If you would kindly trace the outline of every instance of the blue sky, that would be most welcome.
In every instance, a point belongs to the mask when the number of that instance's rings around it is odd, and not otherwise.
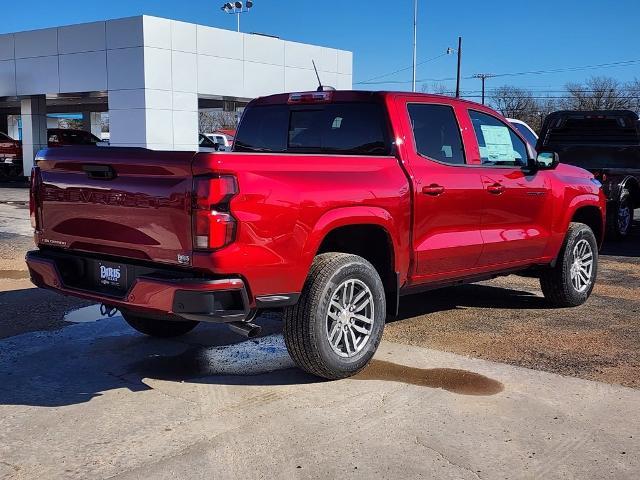
[[[455,75],[455,55],[440,56],[449,47],[456,47],[458,34],[463,36],[463,77],[481,72],[496,73],[512,73],[606,64],[634,60],[638,63],[622,66],[561,72],[550,74],[510,76],[488,80],[488,87],[509,84],[541,91],[560,89],[567,81],[580,81],[592,75],[608,75],[624,81],[640,76],[640,3],[636,0],[538,0],[534,2],[498,0],[472,1],[468,0],[448,1],[420,0],[418,50],[419,61],[441,56],[418,67],[418,79],[430,84],[432,79],[450,78]],[[354,52],[354,82],[364,81],[411,65],[413,0],[353,0],[342,7],[332,7],[332,2],[256,0],[252,13],[243,16],[242,31],[268,33],[286,39],[346,49]],[[220,11],[222,1],[108,0],[104,2],[28,0],[21,2],[11,2],[3,10],[0,32],[17,31],[141,14],[155,15],[235,30],[235,18]],[[369,85],[365,88],[402,90],[411,88],[408,82]],[[378,80],[404,82],[411,80],[411,69]],[[462,89],[471,95],[480,88],[479,80],[463,80]],[[453,88],[454,81],[445,81],[446,85]]]

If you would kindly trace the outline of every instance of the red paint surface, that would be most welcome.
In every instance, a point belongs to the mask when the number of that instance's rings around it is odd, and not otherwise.
[[[578,207],[597,206],[604,220],[605,201],[591,174],[578,168],[561,165],[555,170],[531,172],[520,168],[495,168],[481,165],[478,147],[467,110],[471,108],[503,118],[484,106],[451,98],[418,94],[382,93],[376,96],[387,108],[392,136],[397,144],[394,157],[283,154],[155,152],[136,149],[49,149],[40,163],[41,181],[36,197],[44,223],[35,238],[41,246],[61,246],[69,250],[88,251],[177,265],[177,255],[190,255],[192,269],[226,278],[243,278],[252,305],[256,296],[300,292],[322,239],[337,227],[359,224],[384,227],[392,242],[394,266],[404,287],[493,273],[551,262],[559,252],[567,227]],[[240,192],[229,201],[229,211],[238,222],[234,242],[218,251],[194,251],[192,247],[192,189],[193,175],[234,175]],[[468,165],[451,166],[422,157],[415,150],[406,103],[444,103],[454,107],[459,123]],[[111,165],[118,175],[114,180],[90,180],[81,167],[86,164]],[[334,100],[357,100],[362,94],[337,91]],[[258,100],[263,103],[287,103],[287,94]],[[150,302],[161,306],[165,304],[148,296]]]

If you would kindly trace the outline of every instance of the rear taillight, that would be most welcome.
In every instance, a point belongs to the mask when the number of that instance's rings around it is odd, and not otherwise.
[[[194,200],[193,204],[194,212],[193,220],[194,226],[194,248],[204,250],[219,249],[231,243],[234,239],[236,228],[236,221],[229,211],[229,203],[233,196],[238,193],[237,183],[235,177],[226,175],[215,177],[194,177]]]
[[[39,230],[40,224],[40,218],[38,203],[38,193],[40,188],[41,180],[40,169],[36,166],[32,167],[30,182],[30,195],[29,199],[30,217],[31,225],[34,230]]]

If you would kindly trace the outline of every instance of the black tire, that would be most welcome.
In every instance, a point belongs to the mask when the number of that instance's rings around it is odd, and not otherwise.
[[[316,256],[298,303],[294,306],[286,308],[284,314],[284,338],[289,353],[297,365],[303,370],[316,376],[328,379],[340,379],[354,375],[367,365],[376,351],[382,337],[386,316],[386,305],[384,288],[378,272],[367,260],[359,256],[341,253],[327,253]],[[329,306],[339,287],[349,280],[354,280],[360,285],[365,284],[369,291],[364,298],[371,298],[370,304],[374,306],[370,313],[372,320],[368,339],[357,346],[355,341],[351,342],[347,333],[348,325],[342,334],[340,327],[336,332],[340,337],[338,341],[349,342],[353,350],[353,356],[346,358],[337,353],[331,345],[329,339]],[[344,322],[353,324],[353,318],[349,321],[349,314],[345,312]]]
[[[633,199],[629,190],[625,189],[621,192],[619,200],[614,207],[608,213],[609,222],[608,223],[610,237],[617,239],[622,239],[628,237],[631,233],[633,225],[634,217]]]
[[[195,328],[200,323],[196,321],[180,321],[166,320],[143,317],[126,312],[121,312],[123,317],[128,324],[137,331],[146,335],[159,338],[170,338],[182,336]]]
[[[564,242],[554,267],[550,267],[541,274],[540,279],[541,288],[546,299],[553,305],[557,307],[574,307],[585,303],[593,289],[597,278],[598,268],[598,249],[595,235],[589,226],[581,223],[571,223]],[[577,288],[572,280],[572,269],[575,258],[574,251],[576,247],[583,239],[588,243],[591,249],[593,262],[589,280],[582,291]]]

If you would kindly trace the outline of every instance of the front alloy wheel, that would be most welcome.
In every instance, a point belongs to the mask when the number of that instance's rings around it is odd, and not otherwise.
[[[541,288],[546,299],[556,307],[571,307],[583,304],[589,297],[594,287],[597,275],[598,263],[598,250],[595,236],[590,227],[584,224],[575,222],[570,224],[564,243],[554,265],[547,268],[541,272],[540,278]]]
[[[572,284],[576,291],[580,293],[584,292],[591,284],[591,280],[593,271],[594,257],[592,248],[588,241],[582,238],[575,246],[573,249],[573,261],[570,272]]]

